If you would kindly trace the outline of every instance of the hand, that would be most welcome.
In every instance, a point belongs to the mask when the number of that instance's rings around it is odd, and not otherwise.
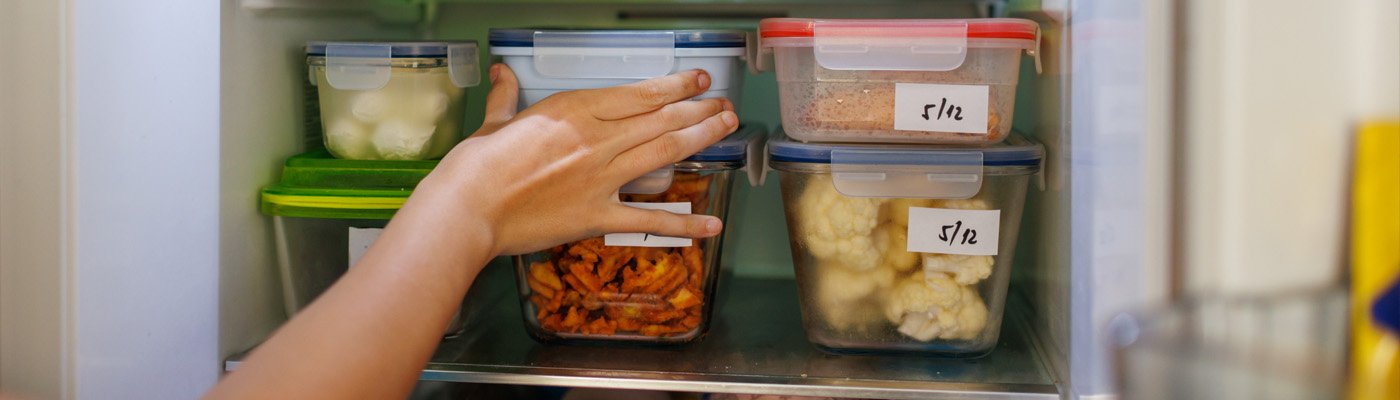
[[[516,114],[519,88],[514,73],[499,63],[491,68],[492,91],[488,95],[483,127],[451,151],[419,189],[455,190],[460,200],[454,207],[471,209],[466,215],[483,220],[492,237],[494,254],[522,254],[567,242],[614,232],[641,232],[659,235],[698,238],[714,236],[721,231],[721,221],[714,216],[686,215],[628,207],[620,203],[617,192],[622,185],[648,172],[685,159],[734,131],[739,124],[731,102],[724,99],[688,100],[708,90],[711,76],[697,69],[618,87],[558,93]]]

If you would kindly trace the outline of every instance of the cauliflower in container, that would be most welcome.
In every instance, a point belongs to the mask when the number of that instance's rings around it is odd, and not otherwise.
[[[970,287],[958,285],[944,274],[929,274],[919,280],[916,275],[900,283],[886,304],[885,313],[890,322],[897,325],[897,331],[911,338],[921,341],[929,341],[935,339],[972,339],[978,336],[986,325],[987,309],[977,292]]]
[[[881,199],[848,197],[836,191],[832,184],[814,182],[807,186],[797,205],[803,218],[798,220],[796,230],[804,247],[818,260],[838,262],[858,271],[870,270],[880,264],[881,251],[875,246],[872,233],[879,222]]]

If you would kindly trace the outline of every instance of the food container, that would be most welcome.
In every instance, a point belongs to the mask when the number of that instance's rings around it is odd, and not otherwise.
[[[309,42],[306,47],[309,80],[317,87],[325,147],[337,158],[358,160],[422,160],[442,157],[464,136],[465,88],[478,85],[480,77],[476,42]]]
[[[521,108],[527,107],[555,93],[568,90],[600,88],[630,83],[692,69],[704,69],[712,78],[710,89],[696,98],[711,98],[726,97],[737,105],[744,72],[740,63],[746,54],[746,32],[737,30],[690,29],[672,30],[570,30],[548,29],[492,29],[489,34],[492,55],[501,57],[519,79]]]
[[[1033,21],[1021,19],[923,20],[825,20],[777,18],[760,22],[760,51],[771,52],[779,86],[782,123],[789,136],[800,141],[837,142],[890,142],[982,144],[1001,142],[1010,131],[1022,51],[1037,56],[1039,28]]]
[[[678,344],[690,342],[702,336],[707,329],[713,306],[719,272],[722,236],[695,240],[634,233],[609,235],[566,244],[544,251],[515,257],[524,320],[531,335],[541,342],[624,342],[648,344]],[[673,174],[658,193],[644,194],[623,190],[621,200],[637,207],[726,217],[730,190],[737,170],[745,167],[753,157],[761,165],[761,152],[755,150],[763,135],[760,128],[743,128],[702,152],[674,165]],[[761,168],[748,167],[751,180]]]
[[[437,161],[361,161],[336,159],[322,149],[291,157],[285,163],[281,179],[278,183],[265,187],[261,193],[261,212],[272,217],[278,269],[281,278],[285,311],[289,317],[302,309],[339,279],[364,253],[395,213],[404,203],[418,182],[432,170]],[[460,309],[445,331],[445,336],[454,336],[462,331],[465,313]]]
[[[1041,145],[1015,134],[1005,142],[981,148],[922,145],[805,144],[783,138],[769,142],[770,167],[779,173],[807,339],[830,352],[925,352],[964,356],[980,356],[993,349],[999,334],[1016,241],[1027,185],[1040,169],[1043,152]]]

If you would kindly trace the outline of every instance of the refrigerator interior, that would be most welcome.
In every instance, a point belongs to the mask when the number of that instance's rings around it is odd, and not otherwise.
[[[302,44],[309,39],[477,39],[482,60],[489,60],[485,34],[490,27],[578,26],[599,27],[712,27],[753,29],[762,17],[922,18],[1021,17],[1041,23],[1040,74],[1031,58],[1023,56],[1014,128],[1043,142],[1047,151],[1041,191],[1033,183],[1023,221],[1004,336],[1029,338],[1031,355],[1020,364],[1053,385],[1048,393],[1036,388],[1034,396],[1090,396],[1109,393],[1106,356],[1094,343],[1104,320],[1116,307],[1160,295],[1164,269],[1144,261],[1162,255],[1148,245],[1165,214],[1141,196],[1164,188],[1165,146],[1155,147],[1139,128],[1155,113],[1138,111],[1156,88],[1143,82],[1142,42],[1155,27],[1143,21],[1151,0],[1089,5],[1074,10],[1078,32],[1068,29],[1069,2],[972,0],[916,1],[790,1],[780,0],[692,2],[664,1],[505,1],[473,0],[408,1],[224,0],[220,10],[219,207],[218,350],[220,357],[234,357],[261,341],[287,317],[282,310],[270,219],[257,211],[258,188],[276,180],[284,158],[305,150],[307,130],[303,88],[306,77]],[[792,278],[792,269],[776,179],[771,174],[765,187],[737,186],[722,264],[736,276],[769,282]],[[740,119],[773,128],[778,125],[777,91],[772,71],[746,77]],[[936,393],[990,396],[1005,388],[973,381],[949,384],[934,392],[908,392],[900,397],[923,397]],[[487,85],[469,89],[467,127],[478,125]],[[1129,63],[1124,67],[1095,71],[1072,67],[1091,60],[1100,63]],[[1133,283],[1105,289],[1092,283],[1111,276]],[[1069,131],[1070,119],[1085,121],[1072,136]],[[747,296],[740,287],[729,289],[729,297]],[[822,394],[809,386],[792,394]]]

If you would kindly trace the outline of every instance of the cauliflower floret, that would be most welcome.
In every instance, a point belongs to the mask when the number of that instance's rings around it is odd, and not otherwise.
[[[893,222],[887,221],[878,228],[874,235],[874,245],[883,253],[882,266],[900,272],[907,272],[913,270],[920,260],[918,253],[908,252],[907,247],[908,240],[907,227]]]
[[[347,159],[366,159],[373,158],[370,143],[370,130],[353,119],[341,117],[332,120],[325,125],[326,129],[324,133],[326,146],[336,157]]]
[[[936,204],[937,200],[925,199],[894,198],[885,202],[882,212],[882,220],[902,226],[907,227],[909,223],[909,209],[912,207],[932,207]]]
[[[871,235],[879,221],[880,199],[848,197],[841,194],[828,182],[813,181],[808,185],[798,201],[798,231],[802,242],[811,254],[819,260],[837,262],[857,270],[868,270],[877,266],[882,256],[874,244]]]
[[[992,208],[989,205],[985,200],[978,198],[972,198],[968,199],[949,199],[937,201],[933,206],[938,208],[953,209],[976,210],[988,210]]]
[[[947,274],[952,275],[958,284],[967,285],[975,284],[991,275],[995,259],[991,256],[983,256],[922,253],[923,269],[926,275],[941,274]]]
[[[932,304],[925,312],[907,308],[900,315],[897,331],[916,340],[927,341],[935,339],[953,339],[966,340],[976,338],[986,326],[987,310],[979,295],[969,287],[955,287],[956,294],[957,301],[950,304]]]
[[[922,279],[916,275],[911,276],[901,281],[890,294],[885,306],[885,314],[889,321],[897,324],[901,322],[907,313],[926,313],[936,311],[941,308],[951,307],[962,301],[961,297],[963,293],[954,281],[943,274],[930,274]]]
[[[428,147],[427,145],[436,130],[436,125],[422,125],[396,120],[389,120],[379,124],[373,136],[373,143],[382,158],[388,160],[412,160],[421,159]]]
[[[815,270],[816,280],[815,300],[822,316],[829,326],[837,330],[846,330],[870,325],[878,320],[878,312],[874,311],[875,306],[870,300],[871,295],[879,291],[888,290],[895,280],[895,272],[886,268],[877,268],[867,271],[855,271],[843,265],[828,263],[818,264]]]

